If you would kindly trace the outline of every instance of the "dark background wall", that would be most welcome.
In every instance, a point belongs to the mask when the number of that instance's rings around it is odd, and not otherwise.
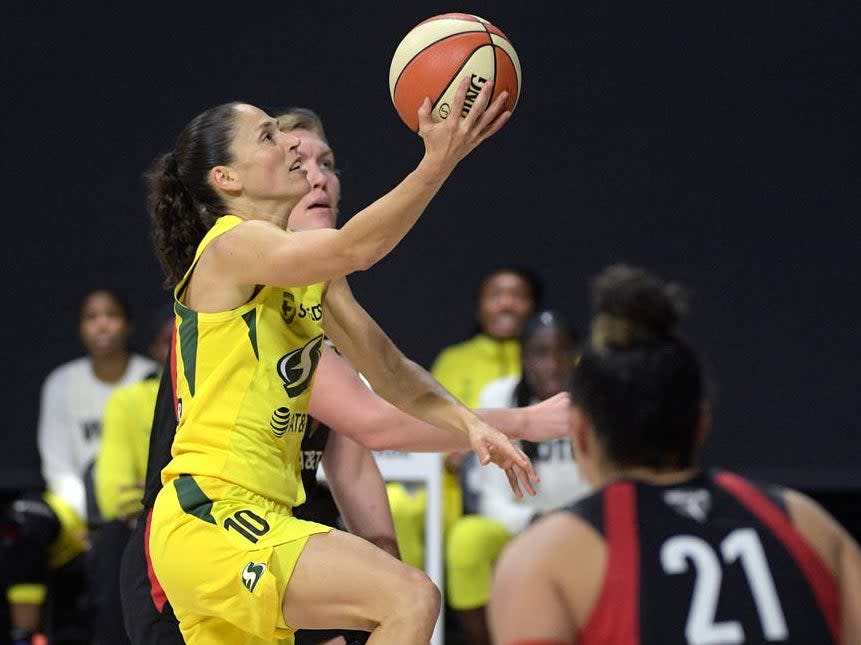
[[[861,488],[858,384],[859,266],[859,11],[857,3],[576,3],[464,2],[459,5],[426,3],[185,3],[22,4],[4,11],[3,119],[4,153],[3,318],[7,341],[0,479],[7,485],[30,481],[36,472],[35,430],[40,383],[51,368],[81,353],[76,334],[78,301],[88,289],[109,284],[127,291],[141,322],[167,296],[149,242],[141,174],[154,155],[168,148],[185,121],[212,104],[240,98],[270,109],[296,104],[312,106],[324,117],[343,172],[345,214],[353,213],[396,183],[420,159],[421,142],[398,121],[388,96],[387,75],[391,54],[406,30],[430,15],[458,9],[482,15],[506,30],[520,53],[525,79],[520,105],[507,127],[460,166],[409,238],[386,261],[351,280],[359,298],[408,354],[427,366],[441,347],[467,337],[471,327],[475,282],[490,265],[512,261],[533,266],[547,283],[547,303],[586,323],[589,278],[610,262],[626,259],[682,281],[693,290],[693,311],[684,331],[704,352],[719,391],[715,428],[705,458],[800,486],[833,489]]]

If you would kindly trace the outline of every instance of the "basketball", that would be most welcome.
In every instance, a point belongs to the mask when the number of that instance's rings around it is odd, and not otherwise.
[[[465,13],[448,13],[432,17],[418,24],[406,34],[393,55],[389,75],[390,94],[398,115],[415,132],[419,128],[417,112],[426,96],[431,100],[433,121],[439,121],[449,117],[458,84],[465,75],[469,75],[471,80],[462,116],[466,115],[481,88],[488,83],[493,85],[492,102],[503,90],[509,93],[504,109],[513,110],[518,102],[521,85],[521,68],[517,54],[511,42],[501,30],[483,18]]]

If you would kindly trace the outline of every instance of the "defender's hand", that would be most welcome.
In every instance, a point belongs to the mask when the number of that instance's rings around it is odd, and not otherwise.
[[[571,429],[570,418],[571,399],[567,392],[561,392],[543,401],[523,408],[527,415],[524,429],[520,438],[534,442],[540,442],[561,437],[568,435]]]

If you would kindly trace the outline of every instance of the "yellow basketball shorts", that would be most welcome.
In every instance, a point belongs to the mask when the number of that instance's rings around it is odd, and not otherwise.
[[[154,505],[148,547],[154,573],[173,607],[186,643],[214,645],[265,643],[292,643],[294,630],[283,622],[282,602],[285,589],[309,536],[330,531],[330,527],[294,518],[290,508],[218,479],[185,475],[168,482],[160,492]]]

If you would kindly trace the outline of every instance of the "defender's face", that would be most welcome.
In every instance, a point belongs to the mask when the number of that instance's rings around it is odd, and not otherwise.
[[[289,227],[296,230],[307,229],[334,228],[336,224],[341,191],[340,179],[337,174],[334,154],[328,144],[315,133],[304,129],[295,129],[288,132],[300,139],[299,151],[302,155],[302,165],[306,172],[311,189],[292,210],[288,222]]]

